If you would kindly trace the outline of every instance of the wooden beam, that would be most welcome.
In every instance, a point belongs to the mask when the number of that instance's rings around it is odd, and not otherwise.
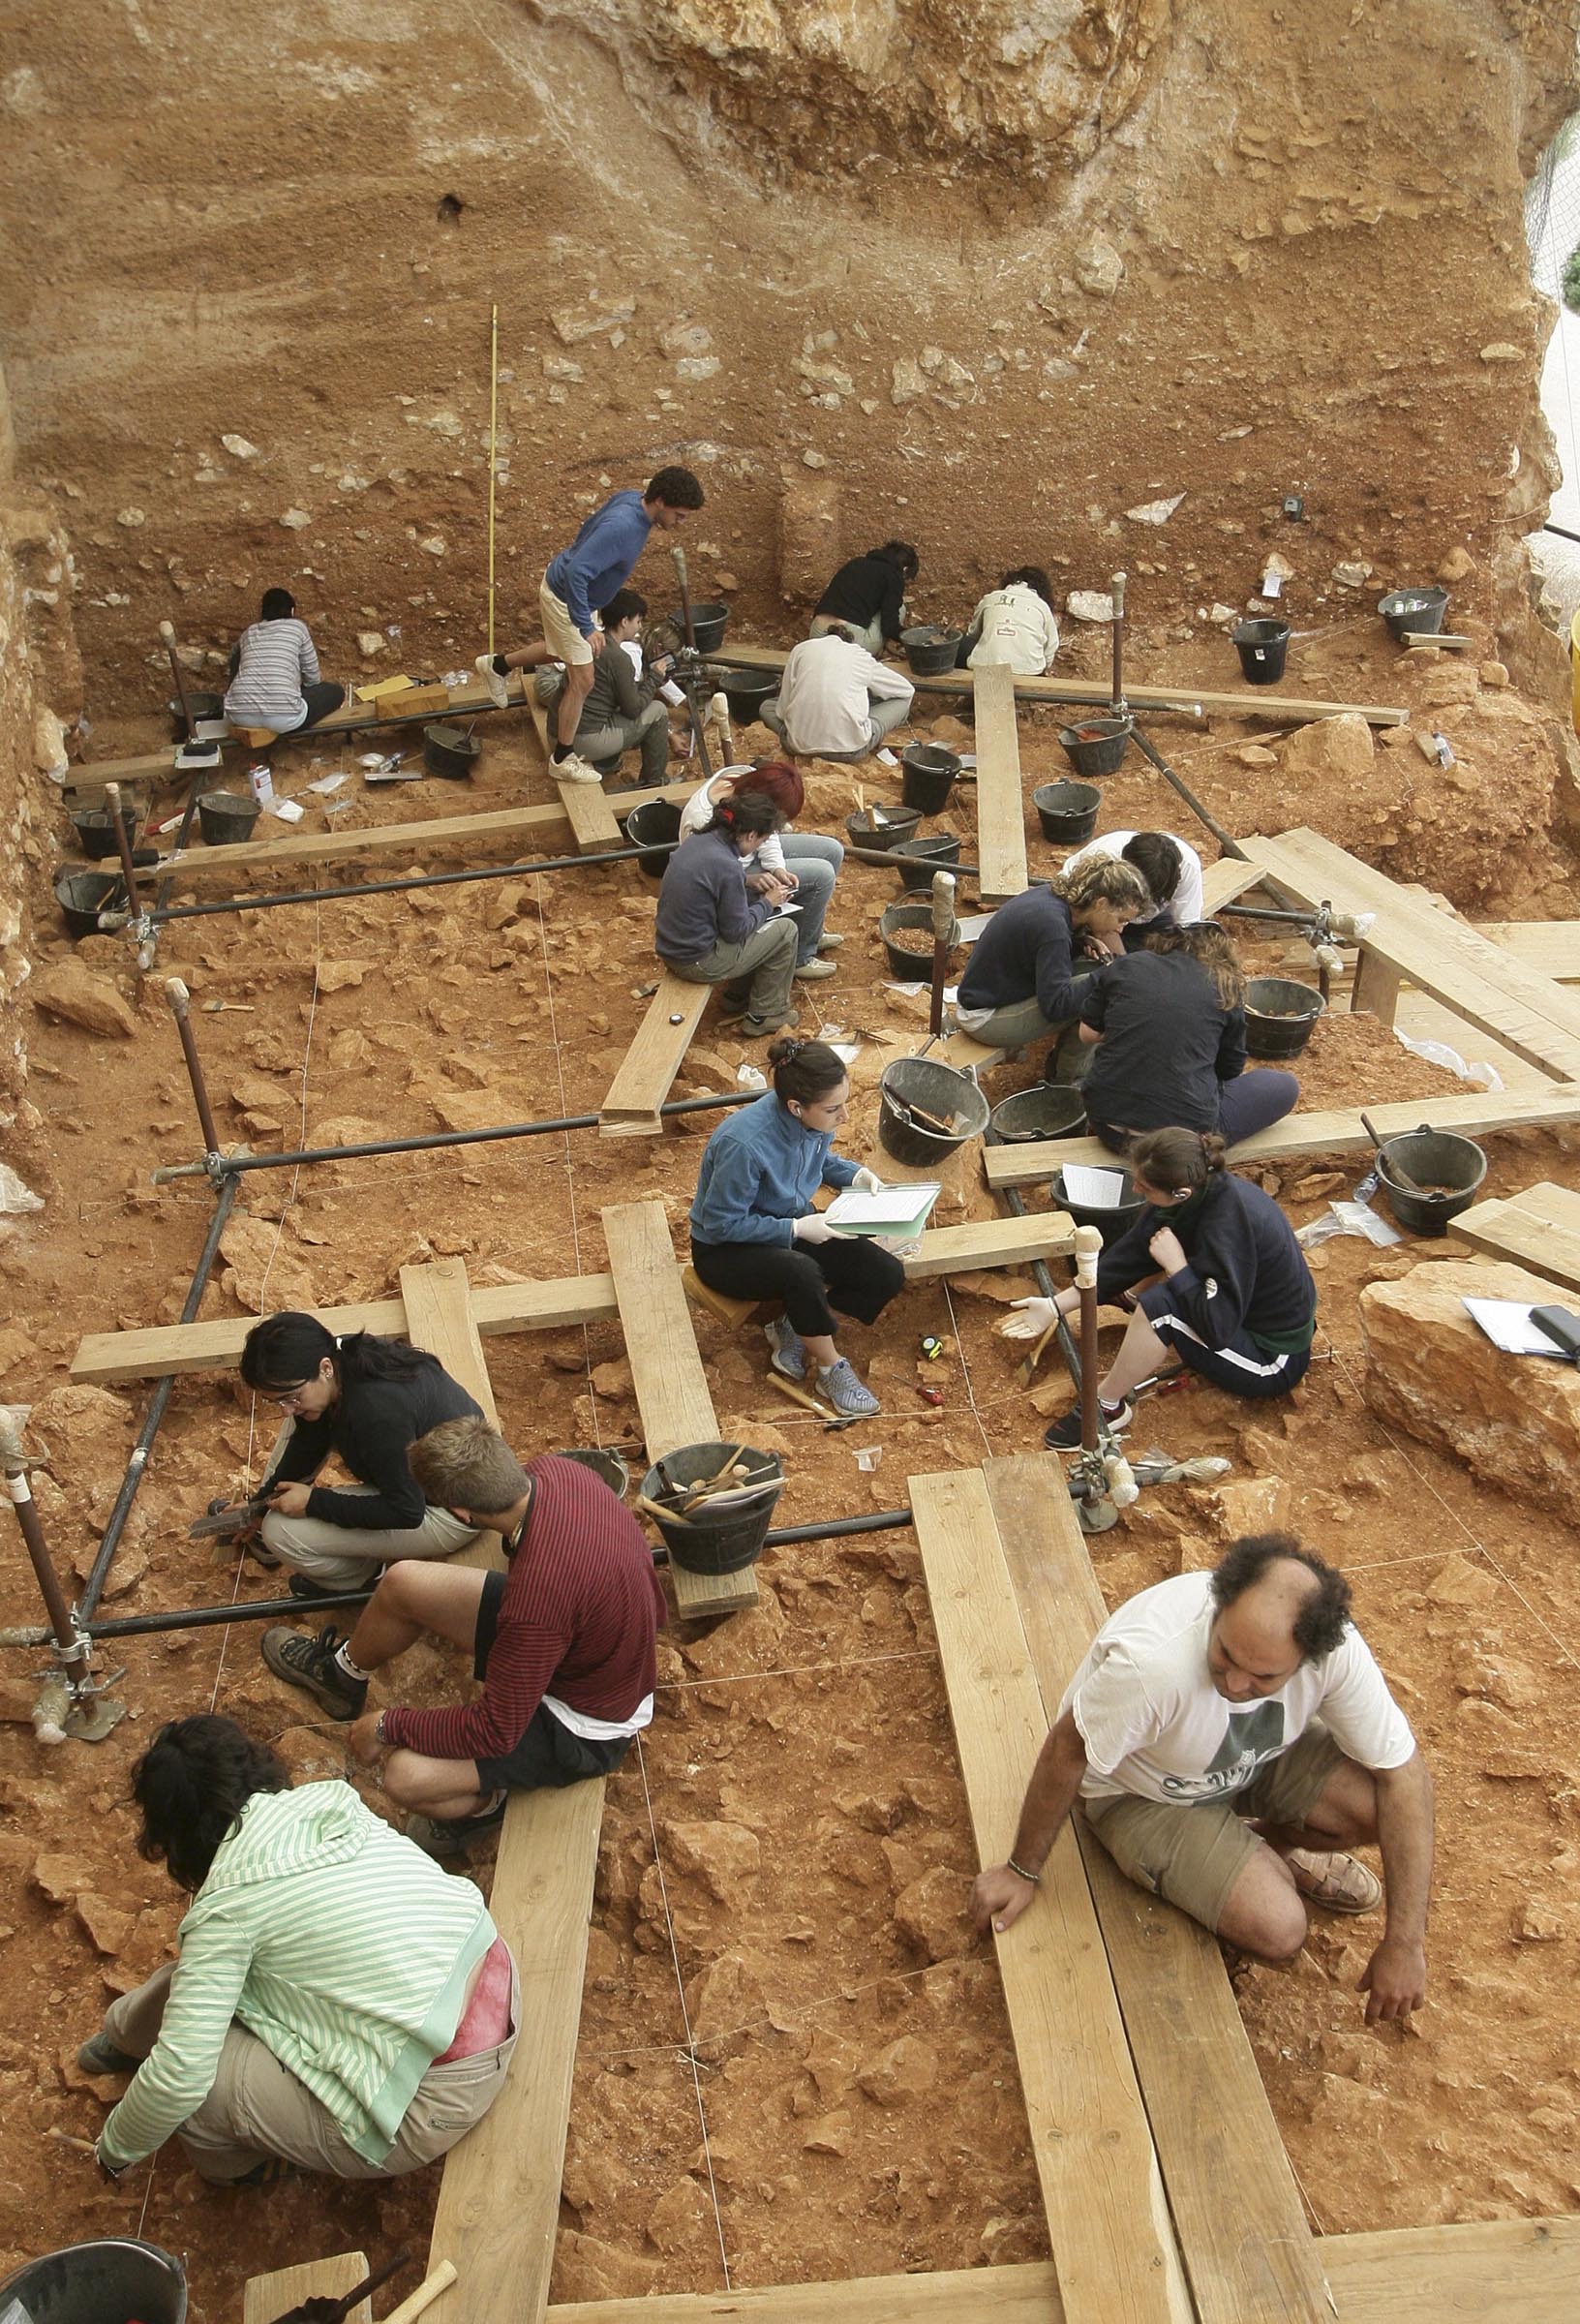
[[[1475,922],[1477,933],[1503,950],[1511,953],[1525,966],[1558,983],[1580,983],[1580,919],[1544,922]]]
[[[534,688],[527,687],[527,701],[541,755],[580,851],[592,854],[621,845],[623,835],[612,806],[600,785],[558,780],[554,773],[545,706],[538,700]]]
[[[1061,1211],[1018,1218],[988,1218],[924,1233],[921,1250],[903,1262],[907,1280],[918,1281],[983,1269],[1025,1267],[1037,1260],[1068,1255],[1074,1250],[1075,1223]]]
[[[1291,697],[1266,688],[1206,692],[1189,684],[1147,686],[1126,685],[1126,700],[1131,709],[1169,709],[1181,705],[1292,724],[1352,713],[1379,726],[1408,724],[1410,714],[1407,708]],[[1108,708],[1111,702],[1111,685],[1051,676],[1034,677],[1017,675],[1013,681],[1016,698],[1030,703],[1068,703]],[[769,670],[782,668],[788,654],[783,650],[732,644],[727,655],[714,657],[732,666]],[[980,673],[961,667],[936,677],[912,676],[918,690],[958,694],[973,692]]]
[[[1326,2324],[1329,2314],[1322,2267],[1215,1940],[1174,1909],[1127,1882],[1091,1833],[1081,1832],[1080,1846],[1200,2324]],[[1020,1456],[985,1464],[986,1490],[1024,1625],[1026,1644],[1049,1718],[1107,1612],[1062,1477],[1044,1457]]]
[[[1532,1092],[1479,1091],[1461,1096],[1395,1101],[1366,1108],[1371,1119],[1384,1138],[1426,1126],[1473,1137],[1524,1127],[1560,1128],[1580,1119],[1580,1086],[1566,1085]],[[1370,1148],[1371,1141],[1356,1111],[1296,1113],[1230,1149],[1235,1166],[1281,1161],[1349,1148]],[[1117,1167],[1117,1158],[1094,1138],[1031,1141],[983,1149],[987,1184],[993,1190],[1046,1182],[1064,1164]]]
[[[977,672],[975,684],[979,891],[985,904],[995,905],[1025,891],[1028,882],[1025,824],[1013,673],[1007,665],[995,665]]]
[[[158,873],[185,885],[229,880],[258,872],[285,871],[373,856],[418,856],[455,847],[469,854],[499,842],[527,842],[547,830],[562,828],[566,819],[560,806],[554,805],[511,809],[344,831],[289,835],[283,830],[280,839],[213,847],[193,847],[166,858]]]
[[[498,1416],[473,1311],[465,1259],[457,1257],[399,1269],[399,1281],[409,1339],[437,1358],[448,1374],[477,1401],[491,1426],[498,1427]]]
[[[1150,2137],[1075,1838],[1067,1828],[1045,1866],[1037,1907],[998,1942],[997,1952],[1067,2324],[1182,2324],[1190,2316]],[[985,1478],[978,1470],[911,1478],[911,1501],[978,1850],[985,1862],[999,1861],[1008,1850],[1027,1779],[1048,1725],[1032,1668]]]
[[[1565,1081],[1580,1080],[1580,999],[1528,969],[1454,915],[1442,912],[1308,828],[1297,828],[1271,839],[1252,838],[1242,842],[1248,857],[1308,906],[1326,900],[1342,912],[1375,914],[1363,950],[1462,1018],[1487,1031],[1524,1060]]]
[[[244,1315],[198,1323],[88,1335],[79,1343],[71,1367],[72,1380],[102,1384],[217,1368],[235,1361],[258,1316]],[[470,1306],[478,1331],[486,1337],[527,1330],[556,1330],[601,1320],[617,1312],[612,1276],[605,1273],[542,1281],[472,1287]],[[366,1330],[376,1333],[402,1334],[408,1330],[404,1301],[387,1300],[315,1310],[327,1329],[337,1333]]]
[[[276,2324],[276,2320],[315,2295],[339,2300],[367,2278],[370,2272],[366,2257],[358,2250],[292,2266],[247,2279],[244,2291],[243,2324]],[[349,2312],[346,2324],[372,2324],[372,2300],[364,2297]]]
[[[662,1204],[652,1200],[605,1208],[602,1214],[611,1271],[650,1462],[684,1445],[718,1440],[718,1426]],[[687,1619],[734,1611],[758,1602],[755,1573],[749,1566],[730,1575],[697,1575],[671,1561],[671,1574],[678,1610]]]
[[[1543,2219],[1512,2219],[1325,2237],[1318,2247],[1337,2299],[1339,2324],[1573,2324],[1580,2311],[1580,2217],[1565,2217]]]
[[[1210,918],[1223,907],[1261,883],[1263,875],[1258,867],[1226,855],[1202,869],[1203,913]]]
[[[1580,1193],[1551,1182],[1539,1182],[1507,1199],[1480,1201],[1449,1222],[1449,1232],[1475,1250],[1531,1269],[1569,1290],[1580,1291]]]
[[[687,1050],[694,1039],[714,988],[683,980],[665,970],[599,1110],[599,1133],[603,1136],[657,1136],[665,1126],[657,1109],[667,1100]]]
[[[548,2324],[1065,2324],[1054,2264],[1041,2261],[971,2269],[711,2292],[649,2296],[554,2306],[548,2312]]]

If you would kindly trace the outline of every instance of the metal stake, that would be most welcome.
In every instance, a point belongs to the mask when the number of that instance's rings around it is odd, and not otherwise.
[[[175,1020],[205,1149],[205,1169],[211,1173],[221,1160],[218,1134],[190,1019],[190,994],[184,982],[177,977],[166,980],[167,997]]]
[[[92,1677],[92,1640],[69,1605],[51,1561],[29,1483],[28,1462],[16,1427],[0,1413],[0,1467],[48,1618],[49,1629],[41,1641],[52,1642],[56,1668],[46,1680],[32,1716],[40,1741],[104,1740],[126,1714],[126,1705],[103,1693]]]

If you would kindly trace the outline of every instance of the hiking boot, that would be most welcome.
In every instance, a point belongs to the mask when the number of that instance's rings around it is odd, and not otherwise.
[[[432,1857],[441,1860],[464,1856],[474,1840],[498,1829],[502,1822],[509,1801],[509,1791],[501,1791],[491,1803],[473,1816],[451,1819],[444,1819],[416,1815],[409,1818],[406,1832],[408,1839]]]
[[[807,1361],[805,1344],[785,1316],[772,1320],[764,1327],[771,1348],[771,1364],[774,1369],[789,1379],[800,1383],[805,1379]]]
[[[779,1011],[768,1018],[759,1018],[748,1013],[741,1018],[737,1029],[743,1039],[757,1039],[770,1037],[780,1031],[794,1028],[800,1022],[800,1013],[791,1007]]]
[[[319,1582],[303,1573],[298,1572],[291,1575],[287,1586],[289,1597],[304,1603],[315,1603],[325,1599],[338,1598],[358,1585],[349,1583],[326,1584]],[[384,1569],[379,1568],[369,1576],[370,1582],[377,1580]]]
[[[1079,1451],[1081,1446],[1081,1421],[1079,1404],[1048,1425],[1044,1438],[1045,1448],[1054,1451]],[[1127,1398],[1114,1405],[1100,1399],[1101,1429],[1115,1437],[1129,1428],[1134,1417],[1133,1406]]]
[[[842,1419],[877,1416],[881,1411],[880,1401],[862,1381],[847,1359],[840,1357],[832,1367],[818,1372],[816,1385],[819,1393]]]
[[[76,2062],[82,2071],[95,2076],[129,2075],[136,2072],[142,2061],[121,2050],[102,2031],[79,2047]]]
[[[601,778],[596,768],[572,750],[564,758],[551,762],[550,775],[557,782],[582,784],[599,784]]]
[[[834,976],[837,972],[836,963],[818,958],[814,958],[795,966],[793,973],[795,979],[803,981],[814,981]]]
[[[1309,1902],[1340,1914],[1362,1914],[1373,1911],[1382,1902],[1382,1884],[1377,1876],[1355,1858],[1346,1853],[1291,1850],[1284,1857],[1302,1896]]]
[[[476,657],[473,667],[486,685],[493,704],[496,708],[504,709],[508,702],[508,676],[502,664],[502,657],[485,654]]]
[[[335,1649],[343,1641],[332,1624],[324,1627],[315,1639],[280,1625],[265,1630],[260,1644],[261,1657],[276,1675],[312,1695],[333,1719],[349,1722],[360,1716],[366,1705],[367,1682],[351,1680],[335,1663]]]
[[[298,2175],[300,2166],[282,2156],[267,2156],[240,2177],[226,2182],[210,2181],[209,2186],[250,2189],[269,2187]]]

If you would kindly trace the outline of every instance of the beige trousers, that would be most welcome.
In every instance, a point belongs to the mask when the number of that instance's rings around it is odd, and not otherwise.
[[[445,1509],[430,1506],[420,1526],[401,1529],[363,1529],[329,1523],[309,1516],[289,1517],[271,1513],[263,1518],[261,1537],[265,1546],[323,1587],[352,1589],[371,1581],[375,1567],[404,1559],[441,1559],[450,1557],[477,1538],[477,1529],[465,1526]],[[335,1486],[332,1490],[371,1494],[371,1488]]]
[[[503,2084],[519,2032],[519,1979],[512,1962],[510,2027],[503,2042],[471,2058],[428,2067],[407,2109],[395,2144],[381,2162],[373,2164],[349,2145],[329,2110],[256,2036],[232,2020],[209,2094],[177,2133],[201,2177],[217,2183],[236,2182],[271,2156],[351,2181],[407,2175],[446,2153],[486,2114]],[[109,2005],[103,2031],[115,2047],[140,2060],[147,2057],[158,2040],[174,1963]]]

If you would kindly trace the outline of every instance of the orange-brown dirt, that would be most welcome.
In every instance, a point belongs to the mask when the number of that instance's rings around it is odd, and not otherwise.
[[[554,2297],[719,2284],[767,2282],[1033,2257],[1047,2243],[997,1977],[961,1915],[973,1852],[914,1537],[903,1532],[769,1554],[758,1613],[665,1639],[658,1719],[609,1792],[571,2119]],[[1443,1818],[1430,2005],[1411,2032],[1365,2033],[1354,1988],[1369,1932],[1323,1925],[1293,1971],[1244,1970],[1240,2000],[1312,2216],[1328,2231],[1570,2209],[1580,2198],[1558,2128],[1573,2108],[1574,1648],[1567,1539],[1553,1521],[1472,1486],[1448,1462],[1384,1435],[1362,1402],[1357,1289],[1430,1258],[1436,1246],[1335,1241],[1313,1253],[1322,1299],[1322,1359],[1290,1405],[1240,1409],[1199,1386],[1143,1407],[1136,1444],[1231,1456],[1231,1489],[1156,1488],[1093,1551],[1109,1603],[1193,1563],[1245,1523],[1289,1520],[1352,1575],[1362,1622],[1436,1767]],[[259,1147],[594,1109],[641,1014],[654,887],[624,866],[185,923],[166,933],[159,966],[186,977],[223,1130]],[[126,1770],[162,1717],[216,1703],[275,1739],[303,1776],[340,1771],[341,1741],[261,1669],[253,1629],[128,1641],[122,1689],[134,1714],[101,1750],[40,1751],[23,1722],[35,1689],[13,1656],[1,1746],[12,1901],[3,2080],[14,2128],[0,2199],[0,2244],[18,2254],[108,2227],[136,2228],[189,2255],[196,2318],[233,2316],[243,2278],[288,2252],[425,2237],[438,2173],[382,2190],[289,2184],[265,2201],[204,2189],[172,2147],[112,2190],[46,2137],[51,2124],[91,2135],[112,2092],[86,2086],[71,2056],[107,1996],[157,1961],[178,1917],[174,1896],[133,1853]],[[106,1040],[38,1018],[31,1063],[54,1155],[46,1212],[12,1225],[0,1395],[32,1401],[60,1474],[39,1490],[57,1558],[84,1571],[135,1432],[142,1391],[71,1389],[64,1368],[82,1331],[172,1319],[209,1210],[200,1184],[155,1192],[149,1168],[194,1155],[197,1130],[158,978],[140,986],[115,938],[76,948],[135,1008],[136,1037]],[[403,1261],[459,1252],[477,1282],[599,1269],[601,1203],[656,1194],[681,1236],[709,1116],[645,1145],[590,1134],[251,1177],[203,1312],[387,1295]],[[762,1347],[698,1319],[721,1425],[788,1456],[780,1523],[902,1504],[908,1476],[1027,1447],[1068,1394],[1055,1370],[1027,1399],[996,1323],[1026,1278],[995,1273],[913,1289],[856,1351],[886,1405],[872,1425],[831,1437],[764,1390]],[[273,1585],[184,1539],[207,1495],[258,1471],[264,1438],[233,1375],[181,1378],[112,1578],[108,1613],[266,1594]],[[594,1440],[634,1449],[638,1422],[617,1325],[485,1343],[505,1429],[524,1451]],[[848,862],[831,919],[848,933],[837,977],[800,998],[864,1035],[849,1147],[875,1150],[875,1073],[893,1046],[916,1040],[921,1006],[892,992],[875,929],[893,875]],[[1320,1023],[1300,1067],[1308,1108],[1462,1087],[1375,1024],[1338,1012]],[[1280,828],[1292,812],[1247,722],[1217,721],[1207,742],[1163,719],[1150,730],[1235,829]],[[1572,910],[1572,870],[1549,836],[1485,856],[1436,825],[1436,879],[1477,908]],[[489,722],[472,790],[428,781],[379,801],[351,775],[347,820],[417,816],[545,795],[535,748],[518,714]],[[1569,1173],[1575,1139],[1529,1131],[1490,1139],[1489,1193]],[[1166,822],[1211,842],[1135,754],[1106,792],[1105,821]],[[1347,1156],[1266,1174],[1300,1222],[1352,1183],[1361,1164]],[[1341,641],[1322,660],[1320,685],[1344,697],[1419,680]],[[872,766],[812,769],[806,824],[836,828]],[[708,1020],[678,1092],[721,1086],[745,1053]],[[1052,712],[1021,717],[1026,788],[1062,771]],[[275,754],[284,791],[357,755],[320,742]],[[990,1209],[971,1152],[948,1169],[943,1219]],[[453,1662],[420,1651],[401,1689],[434,1699],[455,1685]],[[13,1560],[5,1618],[36,1618]],[[1246,945],[1253,965],[1280,965],[1283,938]],[[1013,1066],[988,1077],[995,1095],[1031,1078]],[[938,827],[972,828],[967,792]],[[1379,780],[1409,760],[1380,749]],[[1033,869],[1048,859],[1028,812]]]

